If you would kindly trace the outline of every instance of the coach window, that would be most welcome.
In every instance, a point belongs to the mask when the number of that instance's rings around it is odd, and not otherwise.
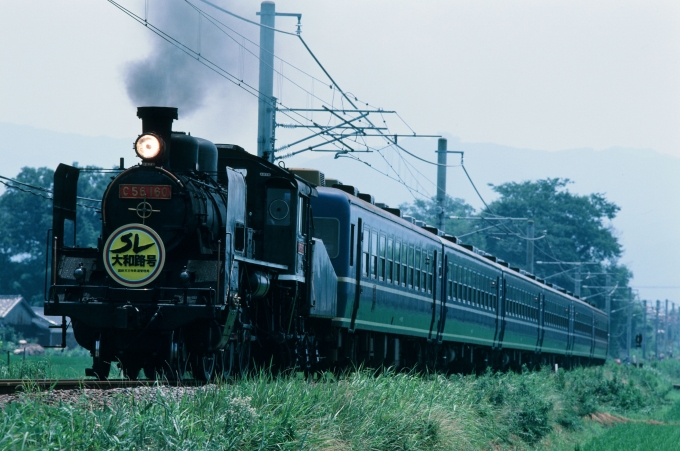
[[[483,275],[479,273],[477,273],[477,284],[478,302],[480,307],[484,307],[484,303],[483,294],[484,296],[483,287]]]
[[[463,279],[462,281],[463,273],[462,268],[460,265],[456,265],[456,274],[455,278],[456,288],[456,297],[459,302],[463,301],[462,296],[463,298]]]
[[[448,263],[447,278],[447,299],[451,299],[455,294],[453,292],[453,265],[452,263]]]
[[[492,307],[492,293],[491,293],[493,285],[491,279],[492,278],[487,277],[486,280],[486,298],[487,308],[491,309]]]
[[[437,270],[438,269],[434,266],[437,260],[435,256],[436,256],[436,251],[435,251],[430,258],[429,266],[428,281],[428,293],[431,293],[433,289],[434,275],[434,274]]]
[[[488,296],[486,280],[487,282],[487,280],[486,276],[482,275],[480,275],[480,302],[482,306],[482,307],[487,308],[488,306],[488,299],[487,294]]]
[[[464,275],[462,266],[458,265],[457,266],[456,270],[457,292],[457,298],[459,302],[463,302],[463,290],[464,286],[463,283],[463,279]]]
[[[407,243],[402,243],[401,260],[401,271],[402,269],[401,282],[402,286],[408,287],[408,262],[409,264],[408,255],[408,249],[409,247]]]
[[[464,268],[465,272],[464,280],[465,286],[465,290],[464,297],[467,303],[470,304],[472,303],[471,277],[471,270],[468,268]]]
[[[413,277],[415,273],[415,270],[413,266],[416,259],[416,249],[412,246],[408,246],[408,284],[409,288],[413,288],[415,284],[415,281]]]
[[[415,250],[415,261],[414,265],[415,271],[414,283],[414,287],[416,290],[420,290],[421,274],[421,251],[418,247]]]
[[[354,266],[354,250],[355,224],[350,224],[350,241],[349,258],[349,262],[350,266]]]
[[[409,248],[407,243],[403,243],[402,248],[401,259],[402,275],[401,280],[402,286],[408,286],[408,250]]]
[[[337,218],[321,217],[316,217],[314,220],[314,237],[322,240],[330,259],[338,258],[339,253],[339,243],[340,223]]]
[[[362,247],[362,261],[363,265],[362,272],[363,276],[368,277],[370,270],[370,258],[369,254],[370,242],[370,229],[364,228],[363,234]]]
[[[372,278],[377,278],[378,274],[378,234],[376,230],[372,230],[371,252],[371,274]]]
[[[394,274],[395,284],[400,285],[401,283],[401,264],[400,266],[401,258],[401,242],[396,240],[394,251],[395,269]]]
[[[385,280],[386,266],[386,239],[385,235],[381,234],[380,233],[379,240],[379,280]]]
[[[386,257],[387,261],[386,278],[387,283],[392,281],[393,267],[393,240],[391,237],[387,239],[387,255]]]
[[[403,278],[403,282],[409,289],[412,285],[412,276],[411,272],[413,255],[413,248],[408,245],[409,244],[404,243],[402,250],[402,262]]]
[[[432,258],[426,250],[423,250],[422,255],[423,264],[422,265],[422,271],[421,275],[422,279],[421,285],[423,291],[428,291],[429,293],[430,286],[428,285],[429,281],[429,274],[431,270],[431,266],[433,261]]]
[[[475,279],[476,273],[475,275],[474,271],[470,270],[469,273],[468,277],[469,295],[469,300],[471,305],[474,305],[476,303],[475,296],[476,292],[475,287]]]

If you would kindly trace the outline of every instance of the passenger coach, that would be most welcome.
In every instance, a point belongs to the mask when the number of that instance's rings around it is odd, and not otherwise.
[[[359,193],[352,186],[336,185],[332,188],[317,187],[318,197],[312,199],[314,236],[323,240],[338,278],[337,316],[331,322],[341,330],[338,339],[342,359],[376,365],[409,366],[425,364],[448,370],[469,370],[492,366],[501,369],[526,365],[551,364],[569,365],[604,362],[607,345],[607,321],[604,313],[567,292],[470,246],[458,243],[457,239],[402,215],[399,210],[375,205],[370,195]]]

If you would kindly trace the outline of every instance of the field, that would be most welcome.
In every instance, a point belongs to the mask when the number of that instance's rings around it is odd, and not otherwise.
[[[674,450],[680,441],[680,394],[672,389],[672,383],[680,383],[680,361],[667,361],[641,368],[609,364],[604,367],[555,372],[548,371],[471,376],[374,373],[364,370],[337,377],[326,373],[310,382],[299,374],[277,377],[262,372],[246,379],[197,388],[169,389],[160,387],[122,391],[105,397],[91,393],[78,393],[67,400],[29,391],[20,400],[6,405],[0,425],[0,449],[119,449],[350,450],[525,450],[542,449],[575,451]],[[27,358],[27,364],[48,366],[51,377],[67,377],[90,363],[88,358],[51,356],[45,360]]]

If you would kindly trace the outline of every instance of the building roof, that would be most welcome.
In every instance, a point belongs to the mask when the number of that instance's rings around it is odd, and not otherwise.
[[[46,320],[52,324],[52,325],[56,325],[61,324],[62,320],[61,316],[46,316],[44,313],[44,307],[40,306],[33,306],[32,308],[38,317],[40,317]]]
[[[23,299],[21,295],[0,295],[0,319],[4,319],[17,305],[21,303]]]
[[[26,326],[32,324],[43,329],[48,329],[49,326],[57,324],[35,311],[21,295],[0,295],[0,324],[15,326]]]

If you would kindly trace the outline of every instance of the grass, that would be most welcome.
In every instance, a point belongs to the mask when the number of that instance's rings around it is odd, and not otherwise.
[[[92,359],[89,355],[82,352],[70,352],[63,353],[59,351],[49,351],[44,356],[32,356],[10,355],[10,363],[8,367],[6,353],[0,360],[0,379],[76,379],[85,377],[85,368],[92,367]],[[114,364],[112,370],[111,377],[120,377],[120,373]]]
[[[672,451],[677,450],[680,446],[680,427],[677,425],[660,425],[640,423],[628,423],[615,426],[598,437],[594,438],[585,445],[575,448],[579,451],[619,451],[623,450],[628,451]]]
[[[8,404],[0,421],[0,449],[33,449],[304,450],[521,450],[548,449],[561,451],[650,449],[664,450],[667,443],[677,444],[680,419],[680,396],[669,388],[680,374],[680,362],[661,362],[641,369],[625,366],[609,365],[554,374],[549,371],[468,376],[453,376],[358,372],[339,377],[326,374],[310,382],[298,374],[276,377],[263,373],[235,382],[181,390],[156,387],[136,395],[131,391],[108,398],[108,406],[83,392],[76,401],[62,402],[47,394],[29,393],[22,395],[24,402]],[[632,419],[629,423],[607,426],[587,419],[590,415],[604,412]],[[643,423],[650,418],[675,424],[671,426]]]

